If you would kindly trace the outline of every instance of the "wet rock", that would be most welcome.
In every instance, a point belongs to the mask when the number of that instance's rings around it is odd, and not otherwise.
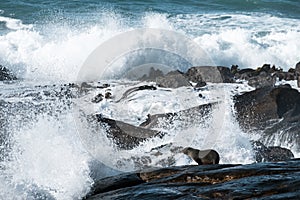
[[[139,80],[144,81],[153,81],[155,82],[158,77],[163,77],[164,75],[164,74],[161,70],[157,69],[155,69],[152,67],[151,67],[148,74],[146,76],[146,74],[142,76]]]
[[[193,67],[189,68],[185,75],[189,81],[196,82],[194,83],[203,82],[222,83],[230,83],[234,82],[234,78],[232,73],[231,73],[229,68],[220,66],[217,67],[213,66],[202,66],[198,67]]]
[[[199,90],[199,89],[206,86],[208,84],[206,82],[200,81],[202,82],[197,82],[197,84],[193,87],[197,90]]]
[[[297,90],[290,88],[281,87],[271,88],[266,87],[247,92],[241,95],[235,96],[235,108],[237,112],[237,119],[240,125],[246,130],[250,130],[254,128],[265,129],[268,122],[270,120],[278,119],[283,117],[287,120],[292,117],[300,115],[300,94]],[[288,113],[292,113],[291,115],[287,115]]]
[[[148,129],[131,125],[124,122],[111,119],[102,117],[100,114],[95,115],[97,121],[104,125],[107,129],[108,134],[107,132],[109,138],[113,138],[112,139],[119,149],[131,149],[139,145],[139,144],[147,139],[154,137],[162,137],[163,133],[158,131]]]
[[[119,102],[125,99],[131,94],[138,91],[147,90],[156,90],[157,88],[155,86],[151,85],[141,85],[143,86],[134,87],[129,89],[125,92],[124,93],[121,98],[117,101],[115,102]]]
[[[161,87],[170,88],[172,88],[187,87],[192,85],[190,83],[183,74],[182,72],[176,71],[177,72],[172,72],[165,75],[156,79],[156,83]]]
[[[258,72],[255,70],[250,68],[247,68],[239,70],[234,74],[236,75],[234,75],[236,79],[247,80],[252,77],[258,75]]]
[[[253,149],[255,153],[255,157],[257,162],[272,162],[283,161],[288,160],[294,158],[294,156],[292,152],[288,149],[282,147],[276,146],[271,146],[267,147],[262,143],[258,141],[252,141],[252,143]]]
[[[258,70],[260,72],[264,72],[269,73],[271,70],[271,65],[269,64],[265,64]]]
[[[274,86],[276,82],[276,78],[267,73],[263,71],[259,75],[252,77],[248,79],[248,85],[249,85],[256,88],[271,87],[273,87]]]
[[[16,76],[15,76],[5,67],[1,65],[0,66],[0,81],[6,81],[17,80]]]
[[[93,103],[98,103],[102,101],[103,100],[103,96],[101,93],[97,95],[90,101]]]
[[[297,78],[297,84],[299,88],[300,86],[300,62],[299,62],[296,64],[295,71]]]
[[[271,163],[261,163],[246,165],[217,165],[195,166],[183,166],[163,168],[137,172],[127,173],[104,179],[97,181],[86,199],[171,199],[248,199],[252,198],[287,199],[297,199],[300,194],[299,188],[300,186],[300,160],[290,160],[285,162]]]
[[[201,105],[184,110],[178,112],[170,113],[166,113],[151,115],[149,113],[147,120],[141,124],[139,125],[142,127],[149,129],[157,128],[160,127],[160,128],[164,126],[164,122],[167,125],[173,124],[177,120],[181,122],[181,126],[185,127],[193,123],[200,123],[208,117],[211,112],[213,105],[214,104],[203,104],[205,105]],[[177,126],[180,127],[179,123]]]
[[[112,93],[110,92],[105,92],[105,97],[104,95],[105,99],[111,99],[112,97]]]
[[[275,72],[274,75],[275,78],[276,76],[279,80],[280,81],[284,80],[288,81],[292,80],[296,80],[296,78],[295,73],[289,72]]]

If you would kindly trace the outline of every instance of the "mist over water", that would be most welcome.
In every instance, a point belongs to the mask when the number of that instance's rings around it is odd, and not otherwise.
[[[30,98],[31,95],[36,93],[38,85],[50,85],[77,81],[78,74],[84,62],[94,49],[113,37],[125,32],[141,28],[153,28],[170,30],[189,38],[200,46],[210,57],[216,65],[229,66],[236,64],[243,68],[256,68],[265,63],[273,64],[286,70],[294,66],[300,59],[300,21],[298,1],[277,1],[270,5],[265,1],[200,1],[175,2],[168,1],[161,3],[154,1],[147,3],[140,1],[104,1],[100,2],[91,0],[84,3],[76,1],[63,2],[43,0],[38,2],[8,1],[0,2],[0,64],[7,67],[21,79],[24,83],[1,84],[1,103],[8,102],[15,105],[2,110],[8,120],[6,129],[2,130],[7,142],[1,146],[9,156],[1,157],[0,164],[0,199],[35,199],[39,198],[72,199],[80,199],[88,192],[97,173],[98,178],[115,174],[121,171],[131,171],[138,168],[129,160],[133,157],[148,156],[153,147],[171,143],[181,146],[191,146],[199,148],[214,148],[222,154],[221,163],[240,163],[245,164],[254,162],[250,143],[251,137],[241,131],[235,118],[232,97],[236,93],[253,89],[246,86],[210,85],[208,90],[201,93],[208,98],[200,100],[195,92],[187,89],[179,90],[137,93],[129,97],[125,103],[115,104],[105,101],[94,107],[92,111],[104,113],[108,117],[137,125],[150,113],[173,112],[206,103],[221,101],[213,111],[212,117],[205,123],[185,129],[180,129],[180,122],[169,127],[168,134],[163,140],[158,138],[147,141],[132,150],[124,151],[117,151],[105,134],[105,129],[99,136],[103,141],[99,154],[95,154],[87,144],[95,145],[92,135],[94,131],[86,129],[86,137],[91,136],[90,143],[83,143],[78,126],[85,126],[81,120],[75,119],[78,115],[76,106],[64,107],[66,100],[57,97],[49,98],[42,89],[37,98]],[[120,95],[126,90],[125,83],[111,82],[113,92]],[[191,160],[180,154],[174,156],[175,165],[192,164]],[[171,155],[167,153],[159,158],[150,155],[150,166],[162,166],[159,161]],[[45,113],[29,103],[32,101],[35,106],[46,104]],[[91,98],[100,91],[93,91],[85,100]],[[50,93],[58,88],[44,88]],[[97,164],[100,157],[105,165]],[[275,140],[274,144],[284,144],[284,142]],[[129,87],[136,83],[129,83]],[[99,172],[94,171],[98,167]]]

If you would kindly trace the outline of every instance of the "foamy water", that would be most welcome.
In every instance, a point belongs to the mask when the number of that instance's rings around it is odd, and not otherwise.
[[[124,101],[116,104],[106,100],[92,107],[92,112],[101,112],[104,116],[124,121],[134,125],[139,125],[149,113],[154,114],[165,112],[174,112],[204,103],[220,101],[217,107],[213,109],[213,116],[205,123],[180,130],[180,121],[168,127],[168,134],[162,139],[157,138],[150,140],[131,150],[116,150],[112,145],[112,141],[107,138],[105,129],[93,138],[93,132],[78,124],[77,113],[72,109],[50,115],[40,115],[37,121],[33,120],[26,126],[21,125],[22,115],[14,119],[15,127],[11,127],[10,136],[12,142],[9,157],[1,161],[0,188],[0,199],[36,199],[42,197],[60,199],[80,199],[88,192],[93,182],[91,163],[97,160],[104,163],[100,177],[118,173],[114,170],[131,171],[137,168],[128,160],[132,157],[151,156],[150,166],[159,166],[158,161],[172,155],[167,150],[161,158],[149,154],[152,148],[169,143],[179,146],[192,146],[198,148],[214,148],[221,154],[221,163],[240,163],[245,164],[254,162],[250,141],[254,136],[249,136],[241,130],[235,119],[232,96],[239,92],[253,90],[246,85],[228,85],[208,84],[208,89],[201,92],[205,98],[201,100],[194,90],[186,88],[171,90],[148,91],[134,93]],[[238,64],[241,68],[258,67],[265,63],[275,64],[286,70],[296,64],[300,59],[300,26],[299,19],[286,18],[263,13],[212,13],[190,14],[172,14],[150,11],[143,12],[141,15],[129,16],[112,11],[106,10],[99,14],[91,13],[92,23],[74,17],[80,23],[73,25],[64,19],[55,21],[45,21],[37,23],[26,23],[14,16],[2,16],[5,11],[0,11],[0,21],[4,30],[0,36],[0,62],[24,80],[24,86],[0,84],[3,100],[11,102],[23,102],[27,100],[9,95],[19,93],[38,84],[44,85],[71,82],[76,81],[82,65],[95,48],[117,35],[139,28],[153,28],[170,30],[179,33],[197,43],[210,57],[216,65],[227,65]],[[184,154],[174,154],[175,166],[193,163]],[[124,85],[109,81],[112,86],[112,93],[121,96],[126,89]],[[272,144],[292,147],[292,145],[275,138]],[[85,96],[83,100],[89,101],[99,90]],[[86,144],[94,145],[101,151],[92,151]],[[54,106],[59,110],[61,102]],[[292,149],[296,156],[300,154]],[[62,17],[58,13],[56,18]],[[83,138],[89,141],[82,141]]]
[[[6,27],[14,29],[7,34],[0,36],[0,55],[2,63],[6,64],[10,69],[18,73],[20,77],[24,77],[28,79],[55,80],[75,81],[84,61],[93,50],[105,41],[121,33],[139,28],[158,28],[170,30],[178,32],[195,41],[211,57],[215,64],[229,66],[233,64],[237,64],[242,68],[255,68],[260,66],[264,63],[268,63],[273,64],[286,70],[295,66],[299,59],[300,32],[299,20],[295,19],[281,18],[269,15],[265,15],[217,14],[189,15],[178,15],[169,17],[165,14],[147,13],[139,19],[129,24],[121,23],[125,20],[120,16],[109,12],[106,19],[101,21],[109,22],[98,25],[88,25],[84,27],[72,27],[63,24],[51,25],[54,30],[43,29],[43,31],[35,28],[33,24],[28,24],[24,25],[20,20],[11,18],[0,18],[6,22]],[[45,23],[45,28],[49,25]]]

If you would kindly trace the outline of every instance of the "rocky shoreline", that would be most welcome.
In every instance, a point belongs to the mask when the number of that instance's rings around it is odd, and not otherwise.
[[[98,180],[94,185],[90,193],[84,199],[90,200],[111,199],[246,199],[250,198],[261,199],[297,199],[300,195],[300,159],[295,159],[284,162],[270,163],[261,163],[246,165],[230,165],[182,166],[172,167],[127,173]]]
[[[114,99],[114,94],[108,90],[103,94],[98,94],[91,99],[89,103],[96,104],[106,99],[111,99],[116,102],[122,101],[136,91],[155,90],[159,88],[169,88],[190,87],[197,91],[201,91],[209,83],[217,83],[238,84],[245,81],[254,89],[234,96],[234,103],[235,115],[241,129],[247,133],[260,132],[261,136],[260,141],[251,141],[256,163],[248,165],[224,165],[167,167],[174,165],[175,161],[172,156],[179,153],[183,147],[174,145],[171,143],[152,149],[150,155],[163,155],[166,148],[171,152],[170,156],[161,161],[160,165],[168,168],[153,169],[147,162],[150,158],[145,157],[139,158],[131,157],[137,168],[147,169],[148,170],[122,174],[97,180],[96,179],[91,191],[84,199],[152,199],[156,198],[165,199],[185,198],[194,199],[234,199],[255,198],[294,199],[300,195],[299,189],[300,183],[300,159],[289,160],[295,156],[288,148],[271,145],[267,142],[272,138],[280,136],[295,143],[295,149],[300,150],[300,94],[298,89],[292,88],[289,84],[277,85],[277,81],[296,81],[300,88],[300,61],[295,67],[285,71],[266,64],[256,69],[241,69],[237,66],[227,67],[192,67],[185,72],[174,71],[164,74],[158,70],[152,69],[148,75],[144,75],[140,80],[153,82],[157,85],[145,85],[130,89],[123,93],[122,98]],[[108,118],[98,113],[88,115],[87,120],[107,128],[107,137],[113,140],[119,150],[131,150],[146,140],[155,137],[164,138],[165,132],[156,130],[157,126],[162,119],[168,124],[181,117],[188,118],[192,116],[194,120],[187,123],[183,122],[182,127],[187,126],[191,123],[201,123],[212,115],[212,110],[219,102],[215,102],[206,104],[195,106],[176,112],[148,115],[144,121],[138,125],[133,125],[126,122]],[[82,96],[95,88],[88,83],[76,84],[75,83],[56,86],[41,86],[40,92],[35,91],[25,95],[35,101],[39,101],[42,97],[59,97],[65,110],[74,103],[71,100]],[[40,106],[39,112],[34,111],[34,116],[50,108],[43,104],[21,103],[15,105],[11,103],[2,101],[0,105],[3,110],[15,107]],[[7,84],[11,81],[18,81],[16,77],[4,67],[0,65],[0,80]],[[1,117],[1,128],[5,129],[5,122],[9,118]],[[6,138],[1,134],[0,143],[5,142]],[[51,92],[41,89],[42,87],[51,88]],[[102,88],[109,88],[109,85],[103,85]],[[142,161],[143,166],[138,168]]]

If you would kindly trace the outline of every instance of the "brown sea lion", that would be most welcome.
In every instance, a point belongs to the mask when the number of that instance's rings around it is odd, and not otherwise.
[[[189,147],[182,149],[182,153],[183,153],[189,156],[200,165],[204,165],[217,164],[219,163],[219,159],[220,159],[219,155],[215,150],[211,149],[204,150],[200,150]]]

